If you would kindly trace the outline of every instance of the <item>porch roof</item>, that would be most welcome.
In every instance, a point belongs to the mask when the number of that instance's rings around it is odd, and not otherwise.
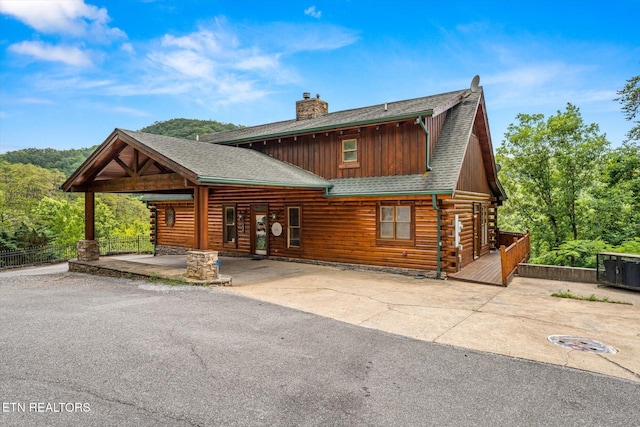
[[[101,172],[118,160],[118,153],[123,151],[116,146],[127,145],[151,158],[167,169],[177,173],[195,184],[263,185],[268,186],[318,188],[328,188],[332,185],[326,180],[308,171],[254,150],[208,143],[121,129],[116,129],[105,141],[61,187],[66,191],[86,191],[86,186],[93,181],[100,180]],[[149,175],[143,178],[151,178],[158,175]]]

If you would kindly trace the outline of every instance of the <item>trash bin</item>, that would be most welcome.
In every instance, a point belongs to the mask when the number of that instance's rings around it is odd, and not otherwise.
[[[603,261],[604,267],[604,277],[606,281],[613,284],[617,283],[616,279],[617,273],[617,259],[607,259]]]
[[[636,287],[640,287],[640,262],[624,261],[622,264],[621,272],[622,274],[622,284],[626,286]]]

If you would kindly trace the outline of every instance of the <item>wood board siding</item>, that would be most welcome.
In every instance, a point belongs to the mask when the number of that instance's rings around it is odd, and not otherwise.
[[[421,126],[412,121],[327,132],[283,138],[252,143],[250,147],[281,160],[298,166],[327,179],[399,175],[418,174],[426,171],[426,148],[425,133]],[[356,138],[358,142],[358,167],[341,167],[342,139]],[[430,133],[430,151],[432,155],[446,116],[446,112],[434,117],[423,118]]]
[[[472,134],[470,138],[461,168],[459,178],[456,189],[464,191],[489,194],[491,193],[488,183],[486,172],[484,167],[478,167],[483,165],[482,153],[479,138]]]

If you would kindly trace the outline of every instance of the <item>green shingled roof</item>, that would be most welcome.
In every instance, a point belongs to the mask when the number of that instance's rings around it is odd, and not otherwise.
[[[460,90],[452,92],[407,100],[386,103],[382,104],[330,113],[312,119],[298,120],[290,120],[243,128],[201,136],[200,140],[220,144],[235,144],[243,142],[258,141],[292,135],[325,131],[352,126],[357,126],[375,123],[388,122],[423,115],[431,115],[434,109],[450,100],[459,97],[468,90]]]
[[[204,183],[214,183],[295,187],[329,188],[331,184],[326,180],[308,171],[288,163],[277,160],[267,155],[254,150],[221,145],[126,130],[118,129],[118,131],[132,138],[138,143],[156,152],[185,169],[191,171],[198,181]]]
[[[439,136],[431,161],[431,171],[425,174],[359,178],[333,179],[329,181],[333,186],[329,191],[328,195],[332,197],[344,196],[402,194],[433,194],[452,193],[455,188],[469,138],[471,133],[480,96],[480,91],[469,95],[447,113],[447,117]]]

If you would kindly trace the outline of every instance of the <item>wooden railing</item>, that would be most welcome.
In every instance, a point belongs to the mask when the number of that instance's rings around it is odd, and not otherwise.
[[[505,287],[509,283],[519,263],[528,259],[530,251],[530,238],[528,230],[526,234],[518,233],[504,232],[500,231],[498,235],[498,241],[500,246],[502,277],[502,283]]]

